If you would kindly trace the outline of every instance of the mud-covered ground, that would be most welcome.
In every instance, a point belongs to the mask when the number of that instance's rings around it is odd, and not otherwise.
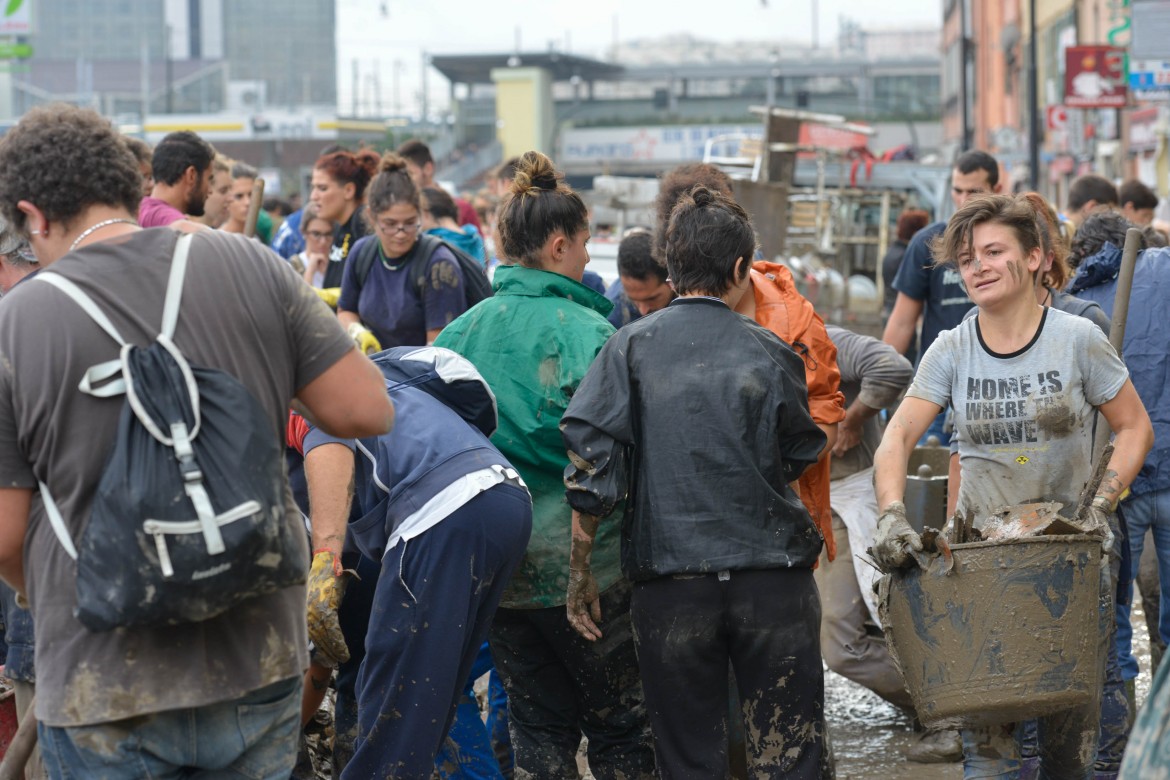
[[[958,780],[962,777],[961,764],[920,764],[906,761],[902,754],[916,739],[910,718],[871,692],[826,669],[826,715],[836,761],[836,777],[840,780],[868,780],[872,778],[898,778],[902,780]],[[1133,617],[1135,650],[1142,668],[1136,685],[1139,705],[1145,700],[1150,687],[1149,644],[1140,599],[1135,599]],[[326,750],[322,738],[326,736],[324,728],[309,741],[314,752]],[[323,761],[317,760],[316,778],[328,780],[330,774]],[[592,780],[582,751],[577,758],[585,780]],[[486,678],[480,687],[486,689]]]
[[[838,780],[858,780],[874,778],[898,778],[906,780],[959,780],[962,776],[961,765],[919,764],[906,761],[902,754],[915,740],[910,720],[895,708],[874,694],[830,671],[826,671],[826,714],[835,755]],[[1148,692],[1151,680],[1149,669],[1149,644],[1139,598],[1135,600],[1132,622],[1135,627],[1134,642],[1141,669],[1137,684],[1138,703],[1143,703]]]

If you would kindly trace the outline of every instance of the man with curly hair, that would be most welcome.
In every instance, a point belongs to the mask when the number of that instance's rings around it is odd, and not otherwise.
[[[51,777],[139,778],[149,776],[288,778],[295,760],[302,673],[308,663],[304,584],[245,600],[204,621],[93,632],[78,620],[78,566],[63,544],[86,528],[117,431],[123,400],[84,393],[78,382],[93,364],[118,357],[118,344],[46,276],[79,287],[128,343],[148,344],[158,336],[178,230],[140,230],[134,219],[143,186],[136,162],[108,121],[91,111],[59,103],[31,109],[0,141],[0,214],[25,237],[43,271],[5,295],[0,321],[0,577],[28,599],[36,630],[36,709],[42,753]],[[284,262],[254,242],[217,231],[197,230],[192,237],[173,342],[191,364],[229,374],[247,390],[269,424],[277,446],[293,397],[333,436],[362,436],[383,434],[392,425],[393,411],[378,370],[356,350],[329,310]],[[303,540],[302,521],[282,476],[285,509],[272,518]],[[51,517],[35,490],[44,483],[60,511]],[[272,462],[256,464],[282,474],[278,445]]]

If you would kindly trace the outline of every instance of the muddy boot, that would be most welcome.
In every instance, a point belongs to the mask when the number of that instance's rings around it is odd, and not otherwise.
[[[906,752],[906,758],[910,761],[918,763],[951,763],[960,761],[962,757],[962,745],[958,731],[953,729],[927,729]]]

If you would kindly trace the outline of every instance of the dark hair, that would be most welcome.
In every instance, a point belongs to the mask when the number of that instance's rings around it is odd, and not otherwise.
[[[378,172],[381,159],[372,149],[363,149],[355,153],[339,151],[320,157],[313,167],[323,172],[335,181],[343,186],[351,183],[355,185],[354,200],[361,202],[373,176]]]
[[[256,168],[246,163],[239,161],[232,163],[231,176],[233,180],[244,178],[256,179],[259,174]]]
[[[417,139],[410,139],[400,145],[396,151],[397,155],[422,169],[428,163],[434,164],[434,158],[428,145],[422,141]]]
[[[1170,246],[1170,238],[1167,237],[1166,233],[1150,224],[1142,228],[1143,237],[1147,248],[1162,248]]]
[[[749,217],[742,207],[723,192],[698,186],[682,196],[673,210],[666,231],[666,262],[673,288],[680,295],[692,293],[724,294],[733,283],[742,279],[749,271],[756,248],[755,233]],[[746,260],[737,270],[737,265],[740,259]]]
[[[510,192],[500,209],[497,231],[505,257],[531,268],[542,268],[541,253],[550,236],[557,231],[570,238],[588,227],[588,211],[580,196],[566,185],[549,158],[538,151],[530,151],[522,155],[510,187]]]
[[[1020,195],[1030,203],[1035,211],[1041,240],[1041,247],[1046,257],[1051,256],[1052,262],[1051,268],[1043,273],[1043,285],[1058,290],[1062,290],[1070,278],[1070,269],[1068,263],[1068,246],[1061,231],[1058,215],[1046,199],[1038,193],[1030,191]]]
[[[1101,176],[1093,174],[1087,174],[1074,180],[1070,186],[1068,196],[1068,207],[1070,211],[1075,212],[1080,211],[1088,202],[1093,201],[1100,205],[1118,205],[1118,191],[1110,181]]]
[[[62,103],[52,103],[30,109],[0,141],[0,211],[18,233],[25,234],[26,215],[17,208],[18,201],[27,200],[43,212],[49,221],[68,224],[85,210],[98,204],[123,209],[134,215],[142,196],[142,176],[136,160],[110,122],[94,111]]]
[[[666,282],[667,275],[665,267],[655,261],[652,252],[653,236],[648,230],[640,229],[629,234],[621,240],[618,248],[617,263],[619,276],[643,280],[654,278],[661,282]]]
[[[329,222],[331,226],[335,226],[332,220],[329,220],[321,216],[319,208],[316,204],[310,203],[303,208],[299,229],[302,235],[307,235],[308,225],[315,220],[323,220]]]
[[[1129,180],[1122,183],[1119,192],[1119,203],[1124,206],[1130,203],[1135,210],[1148,209],[1156,209],[1159,199],[1155,193],[1143,183],[1137,180]]]
[[[663,176],[655,203],[656,211],[656,223],[652,248],[654,259],[665,267],[666,263],[666,230],[673,210],[684,194],[699,186],[730,196],[732,192],[731,178],[721,169],[706,163],[688,163],[676,167]]]
[[[293,210],[290,203],[285,198],[274,196],[265,199],[262,204],[263,211],[272,212],[276,212],[282,217],[287,217],[291,214]]]
[[[386,211],[397,204],[409,204],[421,211],[422,207],[419,190],[409,175],[405,159],[392,152],[387,152],[381,159],[377,173],[370,185],[367,206],[371,215],[376,215]]]
[[[1041,234],[1040,220],[1032,203],[1023,195],[981,195],[969,201],[951,217],[943,234],[935,238],[931,248],[936,265],[955,264],[960,257],[973,252],[973,229],[979,225],[991,223],[1004,225],[1012,230],[1026,255],[1036,249],[1045,252]]]
[[[435,219],[449,218],[458,221],[458,208],[453,198],[444,190],[438,187],[428,187],[423,189],[423,209]]]
[[[1089,215],[1076,231],[1069,254],[1069,263],[1075,269],[1087,258],[1099,252],[1106,243],[1110,243],[1119,249],[1123,248],[1128,229],[1135,226],[1118,213],[1111,211],[1103,211]],[[1144,236],[1139,249],[1147,247]]]
[[[906,209],[898,216],[896,227],[896,236],[898,240],[908,243],[915,234],[929,223],[929,216],[926,211],[918,209]]]
[[[199,176],[208,169],[215,155],[215,151],[212,146],[195,133],[190,131],[176,131],[165,136],[154,149],[152,159],[152,174],[155,181],[167,185],[174,185],[179,181],[189,167],[194,167]]]
[[[516,171],[520,165],[521,157],[513,157],[501,163],[495,170],[494,173],[495,178],[509,182],[515,178]]]
[[[986,172],[988,184],[991,188],[995,188],[999,181],[999,166],[997,160],[986,152],[978,150],[973,150],[962,153],[957,159],[953,167],[963,174],[970,174],[978,170]]]
[[[145,141],[139,138],[131,136],[124,136],[123,140],[126,145],[135,156],[136,160],[140,163],[151,163],[153,154],[152,147]]]

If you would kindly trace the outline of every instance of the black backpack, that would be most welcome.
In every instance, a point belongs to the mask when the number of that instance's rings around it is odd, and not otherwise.
[[[78,390],[102,399],[125,395],[113,445],[76,548],[46,484],[39,484],[49,523],[68,554],[77,561],[77,618],[91,631],[197,622],[219,615],[243,601],[304,582],[307,562],[302,531],[286,520],[281,448],[263,407],[238,380],[221,370],[191,366],[172,341],[178,318],[191,235],[179,237],[172,263],[160,333],[149,346],[128,345],[92,299],[70,280],[49,270],[34,277],[63,291],[121,346],[119,358],[89,368]]]
[[[481,263],[453,245],[433,235],[422,234],[413,249],[407,270],[414,281],[414,285],[421,301],[426,284],[426,267],[434,253],[441,247],[446,247],[454,256],[463,276],[467,309],[493,295],[491,284]],[[355,255],[350,262],[356,263],[354,270],[359,288],[363,286],[373,266],[378,260],[380,245],[376,236],[367,236],[357,243],[354,248]]]

